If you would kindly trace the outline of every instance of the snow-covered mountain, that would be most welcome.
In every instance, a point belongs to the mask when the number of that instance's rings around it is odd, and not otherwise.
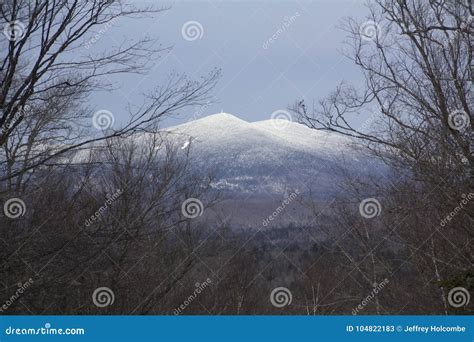
[[[269,120],[254,122],[247,122],[227,113],[219,113],[166,129],[183,150],[189,150],[193,166],[201,172],[214,171],[216,177],[213,186],[217,189],[234,193],[258,195],[284,194],[297,189],[302,192],[312,191],[319,198],[340,190],[339,186],[344,172],[359,173],[368,169],[367,158],[351,149],[351,140],[338,134],[316,131],[298,123],[282,120]]]

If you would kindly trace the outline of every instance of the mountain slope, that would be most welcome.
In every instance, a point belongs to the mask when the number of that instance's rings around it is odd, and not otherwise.
[[[351,140],[336,134],[317,131],[297,123],[280,120],[268,120],[250,123],[226,113],[220,113],[167,129],[176,141],[185,149],[189,149],[193,167],[202,172],[210,170],[215,171],[216,178],[213,184],[214,188],[238,194],[265,195],[282,194],[297,188],[303,192],[310,190],[316,191],[318,196],[324,196],[338,190],[337,185],[340,181],[341,173],[344,168],[360,170],[367,161],[359,154],[353,152],[350,147]]]

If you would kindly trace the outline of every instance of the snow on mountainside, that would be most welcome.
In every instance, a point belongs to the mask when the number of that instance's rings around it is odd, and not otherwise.
[[[217,178],[213,184],[216,189],[247,194],[281,194],[296,188],[303,192],[309,189],[318,191],[321,196],[337,190],[338,176],[343,166],[342,160],[345,160],[345,167],[359,169],[363,166],[365,158],[350,149],[351,140],[336,134],[317,131],[297,123],[283,120],[268,120],[250,123],[226,113],[220,113],[167,129],[174,140],[184,148],[189,148],[192,164],[199,171],[214,170]]]

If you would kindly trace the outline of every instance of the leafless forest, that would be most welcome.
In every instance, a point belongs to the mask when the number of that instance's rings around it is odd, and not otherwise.
[[[310,103],[289,97],[289,110],[298,121],[313,129],[329,131],[353,138],[358,147],[385,164],[390,171],[383,177],[366,179],[347,176],[343,193],[321,202],[302,195],[294,202],[310,211],[315,220],[309,225],[297,222],[269,230],[229,226],[224,219],[194,219],[198,206],[183,214],[185,200],[199,198],[206,209],[219,205],[223,195],[212,188],[213,172],[198,172],[189,165],[186,150],[165,139],[161,124],[166,117],[182,115],[189,107],[206,104],[221,76],[218,69],[196,80],[172,72],[128,109],[128,121],[110,127],[96,118],[88,100],[95,91],[114,88],[105,75],[145,73],[166,48],[150,38],[134,41],[100,54],[78,52],[92,36],[121,17],[144,18],[170,9],[155,2],[63,0],[6,0],[1,2],[0,26],[6,28],[1,38],[0,99],[0,308],[1,314],[208,314],[212,315],[451,314],[472,314],[474,309],[474,228],[473,39],[474,12],[471,0],[375,0],[370,6],[370,17],[363,23],[348,18],[340,27],[347,32],[346,53],[364,76],[363,87],[342,83],[325,98]],[[351,119],[363,111],[373,113],[363,127],[353,125]],[[324,236],[314,241],[305,236]]]

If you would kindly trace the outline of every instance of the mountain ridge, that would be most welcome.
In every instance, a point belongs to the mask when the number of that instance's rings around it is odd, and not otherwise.
[[[192,164],[201,172],[209,168],[216,170],[216,180],[213,185],[217,189],[225,191],[253,194],[267,194],[272,195],[285,193],[292,189],[314,186],[322,193],[334,190],[333,182],[337,176],[337,169],[341,169],[341,162],[337,158],[343,158],[351,164],[359,164],[362,157],[351,149],[352,140],[334,133],[317,131],[298,123],[280,119],[273,119],[254,122],[248,122],[228,113],[219,113],[168,128],[165,131],[172,133],[173,138],[183,149],[189,149]]]

